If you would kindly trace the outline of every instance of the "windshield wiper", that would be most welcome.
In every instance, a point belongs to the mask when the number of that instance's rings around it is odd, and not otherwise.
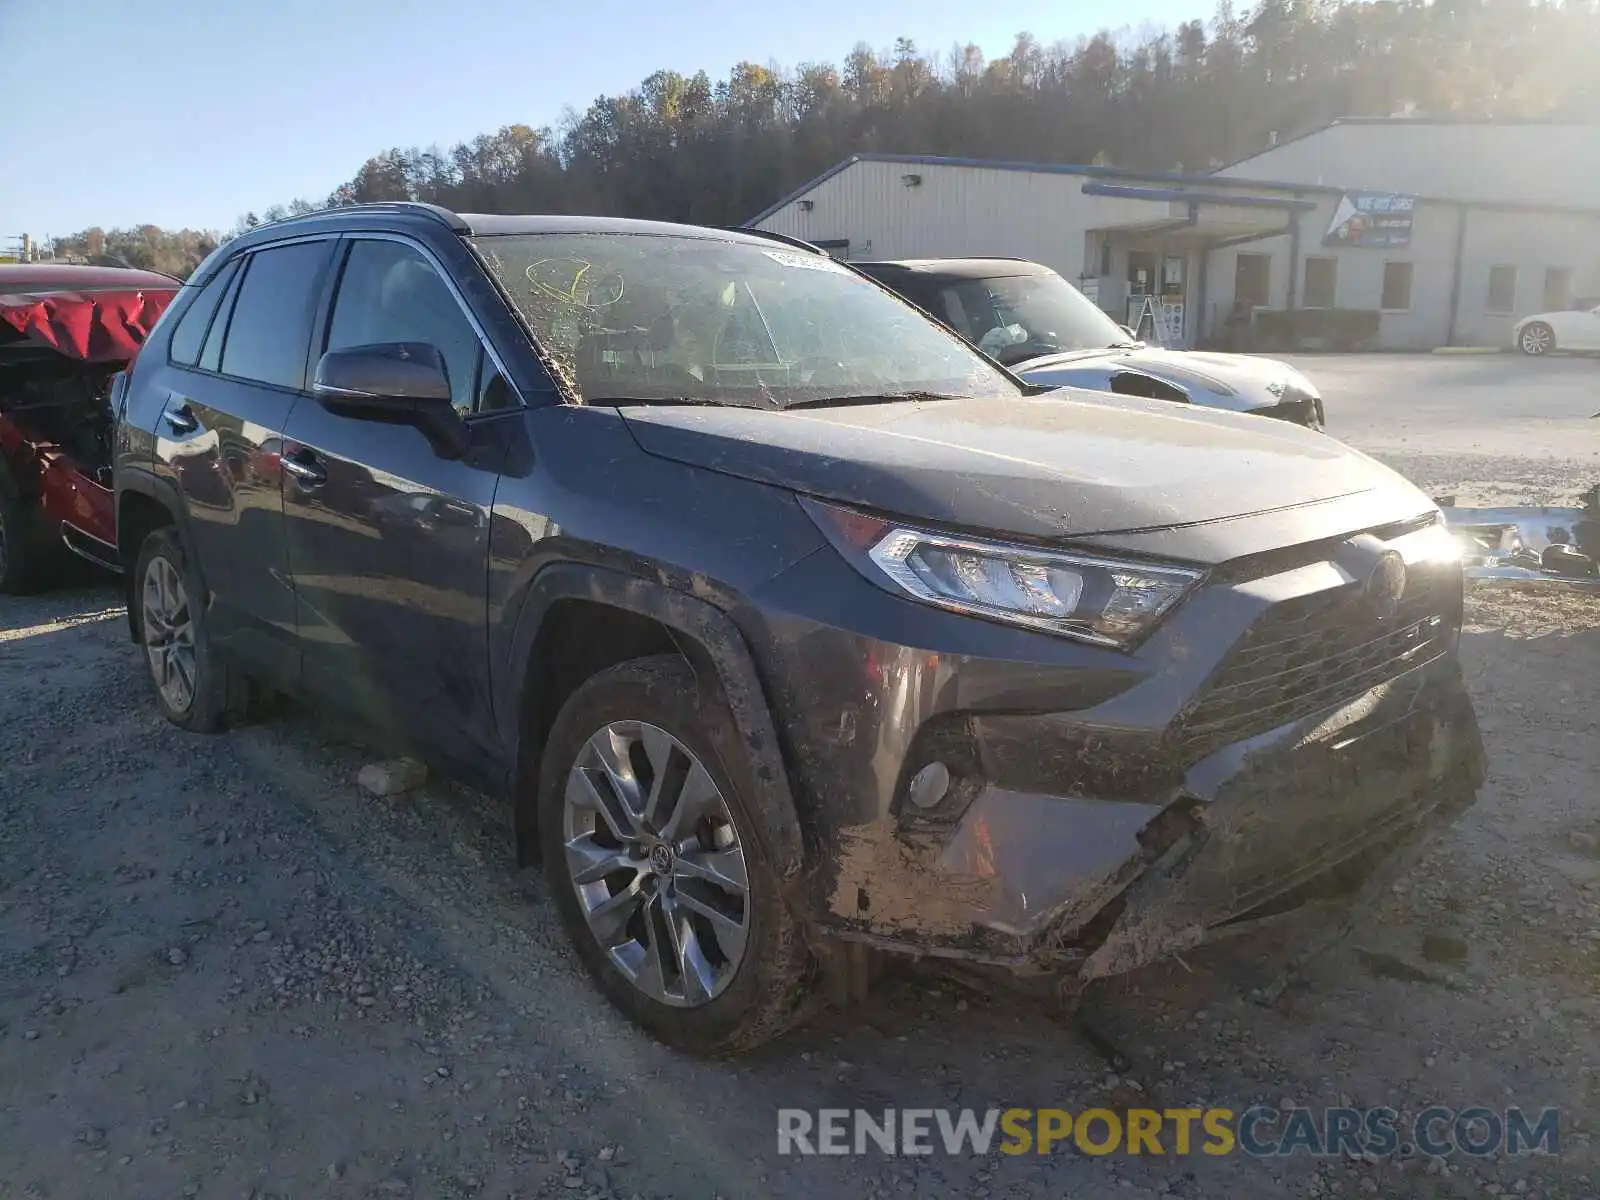
[[[923,391],[808,398],[782,405],[785,410],[793,409],[867,405],[903,402],[921,402],[963,400],[972,397]]]
[[[625,407],[635,405],[730,407],[756,407],[752,405],[740,405],[704,397],[678,396],[643,397],[633,396],[604,396],[585,400],[590,405]]]

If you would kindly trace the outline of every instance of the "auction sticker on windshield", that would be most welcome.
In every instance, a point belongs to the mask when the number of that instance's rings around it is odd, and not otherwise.
[[[813,255],[781,250],[769,250],[763,252],[768,258],[782,265],[802,269],[848,273],[848,271],[834,260],[824,255]]]

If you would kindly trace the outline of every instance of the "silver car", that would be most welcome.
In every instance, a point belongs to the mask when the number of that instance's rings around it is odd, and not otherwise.
[[[1323,401],[1316,387],[1299,371],[1280,361],[1251,355],[1167,350],[1146,345],[1109,317],[1059,274],[1040,264],[1018,259],[923,259],[850,264],[910,301],[1031,383],[1151,396],[1290,421],[1314,429],[1323,428]]]

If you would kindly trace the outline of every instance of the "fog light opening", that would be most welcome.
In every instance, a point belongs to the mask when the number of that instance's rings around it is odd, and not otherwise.
[[[922,767],[910,780],[907,792],[909,801],[918,808],[928,810],[937,807],[947,795],[951,784],[951,771],[942,761],[935,760]]]

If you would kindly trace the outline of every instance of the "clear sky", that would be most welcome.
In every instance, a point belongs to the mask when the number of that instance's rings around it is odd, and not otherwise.
[[[264,5],[235,0],[0,0],[0,77],[8,103],[7,135],[0,144],[0,247],[25,231],[37,237],[70,233],[92,225],[227,228],[244,212],[302,197],[319,202],[373,154],[389,147],[453,143],[510,123],[554,124],[568,105],[581,111],[598,96],[628,90],[657,68],[722,77],[740,59],[789,66],[806,61],[840,61],[858,41],[886,50],[899,35],[941,54],[957,43],[976,42],[990,56],[1006,53],[1016,32],[1026,30],[1046,44],[1102,29],[1168,25],[1211,14],[1209,0],[897,0],[280,0]]]

